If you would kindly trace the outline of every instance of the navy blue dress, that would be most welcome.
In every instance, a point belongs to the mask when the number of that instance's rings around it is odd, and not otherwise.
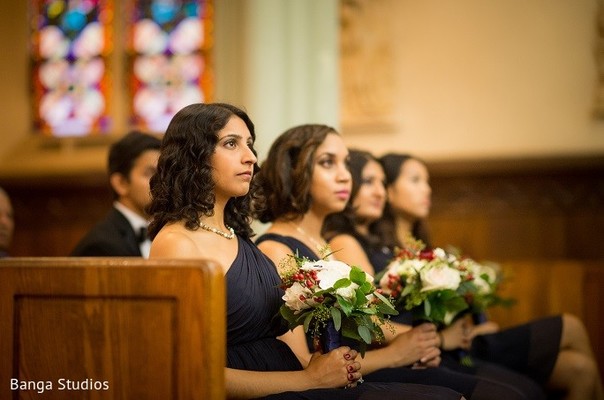
[[[450,388],[463,394],[467,399],[482,400],[517,399],[532,400],[545,399],[545,395],[538,385],[522,375],[502,369],[502,373],[496,376],[502,379],[496,379],[491,376],[481,376],[453,370],[442,366],[437,368],[413,369],[409,367],[385,368],[363,376],[366,382],[399,382],[430,385],[436,385]],[[295,238],[272,233],[267,233],[255,239],[257,244],[266,241],[274,241],[286,245],[292,250],[292,254],[297,252],[299,256],[315,260],[319,258],[309,247]]]
[[[282,303],[283,290],[279,288],[280,280],[275,267],[269,259],[249,240],[238,237],[238,253],[226,275],[227,293],[227,368],[260,371],[293,371],[302,369],[299,361],[287,345],[275,337],[286,332],[287,328],[278,315],[278,310]],[[267,399],[330,400],[334,399],[367,400],[400,399],[418,400],[459,399],[459,394],[446,388],[420,385],[383,383],[364,383],[350,389],[318,389],[299,392],[285,392],[265,397]]]

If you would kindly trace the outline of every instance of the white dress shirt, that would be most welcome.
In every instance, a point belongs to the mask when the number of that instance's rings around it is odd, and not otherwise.
[[[141,228],[147,229],[148,225],[148,221],[121,203],[117,201],[114,202],[114,207],[123,214],[130,223],[135,233],[140,232]],[[140,243],[139,245],[143,258],[148,258],[151,246],[151,242],[147,236],[147,239]]]

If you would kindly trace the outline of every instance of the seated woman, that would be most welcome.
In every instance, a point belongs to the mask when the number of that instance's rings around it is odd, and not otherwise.
[[[501,365],[530,377],[548,389],[564,391],[567,399],[603,399],[602,386],[595,360],[584,325],[577,317],[567,314],[528,322],[520,326],[500,331],[497,324],[491,321],[471,327],[466,336],[458,329],[443,330],[444,348],[448,350],[463,348],[470,351],[473,357]],[[379,253],[392,251],[396,247],[400,247],[406,237],[411,235],[430,245],[425,222],[430,210],[431,190],[428,170],[422,161],[410,155],[388,154],[379,159],[384,169],[388,201],[382,218],[372,224],[370,231],[374,242],[379,244]],[[458,352],[446,352],[443,357],[448,366],[455,367],[455,363],[448,362]],[[383,260],[372,260],[375,272],[381,270],[385,265]],[[334,238],[334,246],[341,246],[340,239]],[[460,370],[464,367],[457,365]]]
[[[278,265],[289,254],[297,254],[313,259],[318,259],[325,242],[321,235],[321,228],[324,220],[329,215],[343,210],[349,200],[352,186],[348,151],[339,135],[333,128],[323,125],[301,125],[286,131],[275,140],[258,174],[256,183],[261,186],[261,194],[265,202],[253,201],[254,214],[261,222],[272,222],[266,233],[257,239],[258,247]],[[464,394],[469,399],[537,399],[544,397],[537,385],[526,391],[512,383],[482,378],[437,367],[440,360],[438,346],[439,341],[434,324],[426,323],[387,338],[387,345],[367,351],[361,362],[365,381],[411,382],[446,386]],[[280,337],[293,349],[304,366],[310,358],[309,347],[301,327]],[[411,368],[417,362],[421,364],[423,368]],[[332,254],[338,259],[343,250]]]
[[[195,258],[214,259],[223,266],[227,285],[227,366],[225,372],[227,398],[308,399],[459,399],[460,395],[445,388],[400,384],[356,384],[361,375],[357,352],[347,347],[341,347],[326,354],[315,354],[303,367],[289,347],[276,337],[286,330],[274,317],[282,303],[283,291],[278,287],[279,279],[274,266],[249,239],[252,234],[249,215],[250,201],[256,194],[249,188],[257,168],[254,148],[255,134],[253,124],[245,112],[228,104],[192,104],[179,111],[172,119],[163,138],[157,172],[151,180],[152,202],[148,210],[153,217],[150,232],[153,239],[150,258]]]

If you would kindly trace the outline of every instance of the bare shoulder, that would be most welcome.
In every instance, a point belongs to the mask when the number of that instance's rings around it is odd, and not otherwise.
[[[197,258],[200,256],[198,248],[190,233],[183,227],[175,224],[162,228],[162,229],[153,240],[150,253],[150,258]]]
[[[329,244],[332,250],[338,252],[336,251],[340,251],[363,250],[360,244],[356,238],[349,234],[340,234],[333,237],[329,242]]]
[[[339,260],[351,265],[356,265],[368,273],[373,275],[376,272],[360,242],[350,234],[340,234],[331,239],[329,243],[335,257]]]
[[[289,255],[292,254],[292,250],[286,245],[272,240],[267,240],[258,244],[258,248],[270,259],[272,260],[275,265],[277,265],[284,259]]]

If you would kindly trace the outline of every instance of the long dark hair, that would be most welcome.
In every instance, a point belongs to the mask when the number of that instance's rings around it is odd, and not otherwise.
[[[369,245],[378,248],[382,248],[381,238],[374,230],[375,226],[375,222],[371,223],[369,227],[369,236],[365,236],[358,233],[356,229],[357,224],[362,223],[359,219],[353,206],[353,202],[357,195],[362,184],[362,179],[363,170],[370,161],[380,162],[370,152],[360,150],[349,149],[349,164],[352,177],[352,188],[350,198],[344,210],[340,212],[329,215],[324,222],[322,233],[327,240],[331,240],[335,236],[339,234],[349,234],[365,242]]]
[[[317,149],[324,141],[328,134],[338,134],[335,129],[327,125],[307,124],[294,127],[284,132],[274,141],[262,166],[254,181],[258,188],[258,202],[254,198],[253,209],[254,217],[265,223],[274,221],[279,218],[292,219],[304,214],[309,210],[312,202],[310,190],[314,166],[313,159]]]
[[[392,249],[402,246],[397,237],[396,232],[394,213],[388,201],[387,203],[382,218],[376,222],[376,233],[383,239],[383,244]],[[423,163],[423,161],[411,155],[407,154],[388,153],[380,158],[379,160],[383,167],[386,179],[386,187],[388,187],[396,181],[401,173],[402,167],[406,161],[413,159]],[[432,246],[431,240],[426,222],[421,219],[417,219],[413,224],[411,233],[415,239],[422,240],[428,248]]]
[[[149,235],[153,239],[164,225],[184,219],[186,229],[195,230],[199,229],[199,219],[200,215],[213,216],[215,199],[212,175],[211,157],[218,141],[218,132],[223,129],[233,116],[241,118],[248,128],[253,139],[255,139],[254,125],[246,113],[233,105],[221,103],[205,104],[200,103],[186,106],[173,117],[162,140],[157,172],[150,180],[150,186],[152,198],[148,211],[152,218],[149,228]],[[251,190],[244,196],[229,199],[225,209],[225,222],[240,235],[250,237],[253,233],[250,227],[250,199],[252,195]],[[257,172],[257,164],[253,169]]]

